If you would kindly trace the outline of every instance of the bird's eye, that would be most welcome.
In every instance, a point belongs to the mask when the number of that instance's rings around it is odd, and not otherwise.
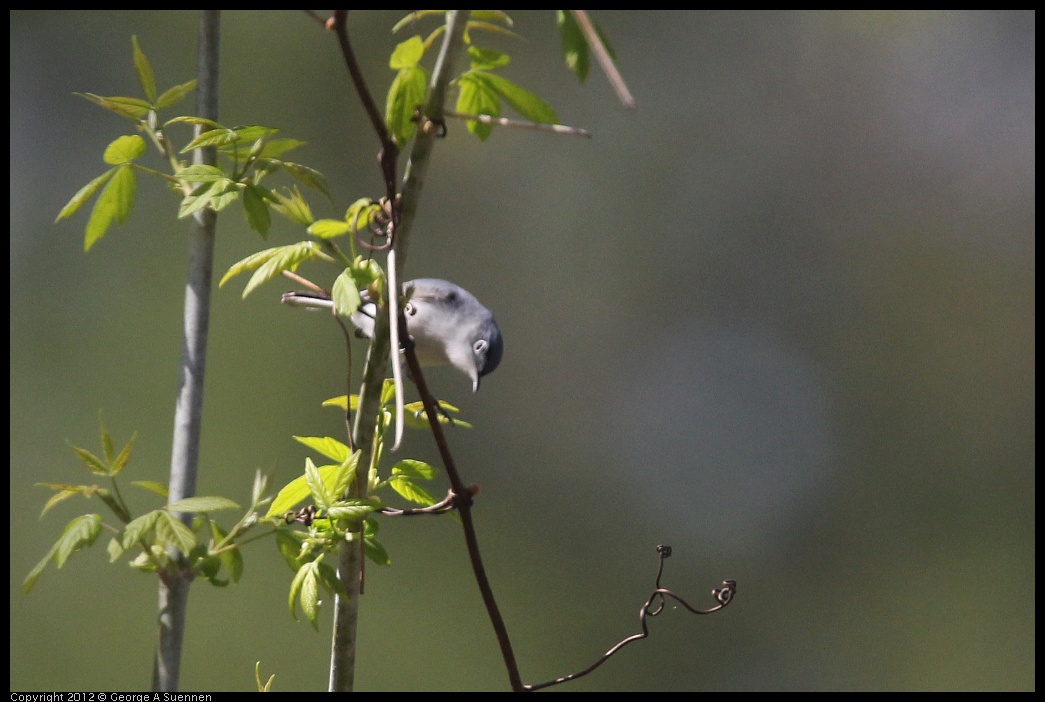
[[[486,351],[488,344],[487,340],[481,339],[475,342],[473,346],[474,351],[477,355],[481,355]]]
[[[404,308],[404,315],[412,316],[416,314],[417,310],[415,306],[412,302],[408,302]]]

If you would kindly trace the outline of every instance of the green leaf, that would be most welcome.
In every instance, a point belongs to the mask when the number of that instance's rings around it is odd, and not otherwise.
[[[265,499],[263,494],[267,491],[270,475],[260,470],[256,471],[254,482],[252,486],[252,496],[251,501],[252,509],[258,506]]]
[[[307,576],[311,563],[303,563],[296,571],[288,593],[288,604],[290,612],[295,620],[297,620],[297,603],[303,584],[304,580]]]
[[[348,403],[347,396],[343,395],[325,400],[321,403],[323,407],[336,407],[342,410],[348,410],[347,401]],[[351,409],[355,410],[358,406],[358,395],[354,394],[351,397]]]
[[[312,449],[318,453],[340,464],[349,459],[351,455],[351,451],[347,445],[331,437],[314,437],[294,436],[293,438],[300,443]]]
[[[317,570],[321,582],[325,589],[344,598],[349,596],[348,595],[334,568],[323,561],[319,561]]]
[[[239,126],[232,128],[236,135],[236,140],[246,142],[254,142],[260,139],[268,139],[278,133],[280,129],[259,125],[248,125],[244,126]]]
[[[377,505],[355,501],[351,503],[343,502],[334,504],[326,508],[327,516],[333,519],[338,519],[357,520],[362,518],[378,509]]]
[[[446,26],[442,24],[429,34],[424,41],[424,50],[428,51],[445,32]],[[467,24],[466,26],[466,34],[467,32]]]
[[[382,385],[381,404],[387,406],[395,399],[395,386],[393,378],[385,378]]]
[[[416,67],[422,58],[424,53],[424,48],[422,39],[417,34],[398,44],[391,54],[389,65],[394,70],[410,69]]]
[[[490,70],[505,66],[510,62],[510,57],[505,53],[489,49],[481,48],[473,45],[468,47],[468,53],[471,60],[471,66],[473,70]]]
[[[136,98],[114,96],[104,97],[89,93],[75,93],[78,95],[121,116],[136,122],[142,121],[153,110],[149,102]]]
[[[456,111],[468,114],[483,114],[495,117],[500,117],[500,103],[497,94],[489,82],[485,81],[478,72],[470,71],[461,76],[458,83],[459,89],[459,94],[456,106]],[[487,139],[492,131],[492,125],[472,120],[467,122],[467,129],[482,140]]]
[[[153,481],[133,481],[131,484],[146,490],[167,499],[170,494],[166,485]]]
[[[270,675],[268,679],[264,684],[261,682],[260,671],[260,661],[257,661],[255,665],[255,676],[257,691],[265,693],[272,691],[272,686],[275,678],[275,674]]]
[[[192,513],[206,513],[229,509],[242,509],[236,503],[226,498],[218,496],[195,496],[176,501],[167,505],[167,509],[171,512]]]
[[[97,489],[97,486],[76,485],[72,484],[44,482],[39,482],[34,484],[35,486],[44,487],[54,490],[58,490],[62,491],[69,490],[82,493],[89,497],[89,493]]]
[[[215,212],[219,212],[236,200],[240,195],[241,190],[245,187],[243,184],[229,180],[225,182],[217,182],[212,185],[211,189],[209,205]]]
[[[415,428],[428,429],[429,424],[422,401],[404,404],[405,413],[404,418],[408,426]],[[441,400],[437,401],[444,412],[437,413],[437,419],[440,424],[450,424],[456,427],[471,429],[473,425],[457,417],[450,418],[449,413],[458,413],[459,409],[447,402]]]
[[[500,22],[509,27],[513,26],[513,22],[508,14],[501,10],[471,10],[469,16],[471,19],[489,22]]]
[[[155,101],[156,109],[164,109],[173,105],[179,102],[195,89],[197,82],[195,79],[188,82],[172,87],[159,96]]]
[[[550,105],[531,92],[498,75],[490,73],[484,73],[480,76],[521,115],[531,121],[541,123],[554,124],[558,122],[557,115]]]
[[[351,268],[353,276],[359,290],[367,289],[373,294],[375,291],[380,294],[384,293],[385,284],[384,277],[384,271],[376,261],[372,259],[363,259],[362,256],[357,256],[353,262]]]
[[[107,171],[94,179],[80,189],[61,210],[56,218],[55,223],[63,219],[71,217],[86,201],[90,199],[105,182],[115,173],[116,169],[114,168]]]
[[[434,478],[438,472],[436,468],[422,461],[413,459],[405,459],[400,461],[393,466],[391,471],[393,475],[399,475],[410,478],[416,478],[430,480]]]
[[[216,212],[223,209],[238,197],[240,188],[244,186],[228,178],[222,178],[209,183],[204,182],[199,185],[188,195],[183,198],[179,209],[178,218],[185,218],[205,208],[209,207]]]
[[[360,456],[360,452],[356,451],[348,458],[338,465],[338,469],[334,471],[331,492],[336,497],[341,498],[347,494],[348,488],[356,476],[357,467]]]
[[[363,302],[358,288],[350,269],[345,269],[336,279],[332,287],[332,297],[336,313],[344,317],[349,317],[357,311]]]
[[[304,477],[311,496],[317,507],[325,508],[336,501],[336,497],[332,495],[318,469],[310,458],[306,458],[305,463],[305,472]]]
[[[117,171],[99,197],[99,201],[110,201],[114,211],[113,215],[117,224],[124,224],[130,213],[134,202],[136,191],[136,177],[134,169],[131,165],[126,164],[118,167]]]
[[[192,183],[199,183],[212,182],[224,180],[229,180],[225,172],[219,168],[214,166],[201,164],[195,164],[178,169],[174,174],[176,178]]]
[[[393,34],[397,32],[404,27],[415,24],[420,20],[428,16],[439,15],[445,14],[446,10],[417,10],[409,13],[396,23],[391,30]]]
[[[315,220],[308,204],[295,185],[294,191],[287,190],[289,194],[285,196],[277,191],[271,191],[278,202],[270,205],[272,209],[293,221],[307,227],[311,226]]]
[[[230,548],[219,553],[218,556],[233,582],[238,582],[242,574],[244,566],[244,562],[241,550],[238,548]],[[220,543],[228,537],[228,533],[224,530],[215,522],[211,521],[210,524],[213,539],[215,543]]]
[[[349,223],[343,220],[325,219],[314,221],[307,229],[307,233],[321,239],[330,239],[347,234],[351,231],[351,227]]]
[[[331,197],[325,177],[321,172],[301,164],[290,162],[279,162],[280,166],[285,169],[288,173],[302,184],[306,186],[320,191],[329,198]]]
[[[173,118],[164,123],[165,128],[170,125],[182,123],[209,127],[212,130],[218,130],[231,131],[216,121],[205,118],[192,115],[186,115]]]
[[[479,30],[510,37],[517,39],[522,39],[521,36],[507,29],[491,23],[482,21],[469,20],[466,25],[464,38],[466,42],[471,42],[470,36],[472,31]]]
[[[110,462],[110,472],[112,476],[118,475],[126,466],[129,462],[133,445],[137,437],[136,431],[129,441],[125,444],[120,453]],[[111,446],[107,449],[107,453],[111,452]]]
[[[302,610],[305,615],[314,628],[318,631],[318,616],[320,608],[320,596],[318,569],[319,565],[319,561],[314,561],[307,567],[307,571],[301,587],[300,602]]]
[[[114,458],[114,445],[111,436],[100,419],[100,424],[99,428],[100,432],[100,438],[103,448],[103,453],[107,462],[111,464]]]
[[[296,573],[291,585],[288,602],[292,616],[297,620],[296,604],[299,600],[303,612],[313,626],[318,630],[319,594],[319,588],[318,561],[311,561],[301,566]]]
[[[223,128],[217,128],[202,132],[180,151],[183,154],[188,153],[198,148],[213,147],[219,147],[235,143],[239,138],[237,134],[234,130]]]
[[[162,543],[173,545],[184,555],[188,556],[197,543],[195,534],[181,521],[171,513],[162,510],[158,516],[155,526],[157,538]]]
[[[110,558],[110,563],[114,562],[123,556],[125,551],[117,537],[112,537],[109,541],[107,548],[107,552]]]
[[[101,516],[97,514],[86,514],[71,520],[67,525],[55,546],[54,559],[57,568],[61,568],[72,554],[79,550],[93,545],[101,530],[102,522]]]
[[[134,62],[139,81],[147,98],[151,103],[155,103],[157,97],[155,79],[153,71],[149,61],[146,56],[141,50],[138,43],[137,37],[133,35],[132,39],[134,58]]]
[[[95,475],[106,476],[110,475],[109,469],[105,462],[101,459],[85,449],[69,445],[77,456],[85,465],[88,470]]]
[[[57,550],[58,544],[56,543],[48,552],[31,570],[22,583],[22,590],[23,594],[28,594],[32,589],[49,562],[52,560]]]
[[[114,174],[97,199],[86,227],[84,248],[87,252],[107,231],[114,221],[119,224],[123,223],[129,214],[133,204],[136,190],[136,178],[132,166],[125,164],[114,169]]]
[[[562,45],[562,49],[567,67],[576,74],[581,83],[585,82],[589,67],[589,47],[580,28],[569,10],[557,10],[556,14]]]
[[[399,145],[404,145],[410,140],[416,127],[415,114],[418,108],[424,105],[427,92],[427,72],[420,65],[401,69],[397,74],[389,90],[386,105],[386,123]]]
[[[265,513],[265,519],[277,516],[281,516],[296,506],[302,500],[310,494],[304,475],[299,475],[286,485],[279,491],[269,507],[269,511]],[[320,470],[321,474],[324,468],[332,474],[336,466],[324,466]]]
[[[266,201],[266,195],[269,191],[257,185],[247,183],[243,193],[243,204],[248,223],[251,228],[266,237],[271,224],[271,216]]]
[[[144,514],[128,523],[124,528],[121,540],[122,547],[126,550],[145,537],[148,532],[152,530],[160,516],[162,510],[154,510]]]
[[[418,485],[408,478],[399,476],[394,476],[387,481],[391,488],[407,500],[425,506],[429,506],[436,503],[435,498],[423,488]]]
[[[386,566],[391,565],[391,561],[387,551],[378,541],[371,536],[364,537],[364,548],[366,556],[377,564]]]
[[[40,519],[53,507],[60,502],[77,495],[82,495],[89,497],[89,491],[92,489],[87,486],[62,486],[40,483],[36,485],[50,487],[59,491],[48,499],[41,512]]]
[[[218,577],[222,566],[222,561],[218,556],[204,554],[196,557],[192,563],[193,569],[201,576],[213,585],[221,587],[227,586],[229,581]]]
[[[312,494],[306,476],[302,475],[291,481],[278,492],[265,516],[266,519],[276,516],[281,516]],[[327,491],[332,491],[336,481],[336,475],[340,465],[323,465],[317,469]]]
[[[278,159],[282,154],[306,144],[306,142],[289,138],[284,138],[265,141],[255,157],[261,159]],[[242,154],[249,151],[254,146],[245,147],[237,145],[235,152]]]
[[[172,560],[164,546],[154,543],[149,543],[144,549],[128,562],[129,566],[143,573],[155,573],[161,568],[171,565]]]
[[[228,270],[219,283],[219,287],[233,277],[248,270],[257,270],[244,292],[244,297],[255,288],[272,277],[280,275],[282,270],[295,270],[300,263],[307,260],[318,259],[333,263],[333,258],[321,251],[317,242],[303,241],[295,244],[267,249],[251,255],[235,264]]]
[[[292,570],[296,573],[301,568],[302,544],[303,536],[289,529],[279,529],[276,533],[276,542],[278,550]]]

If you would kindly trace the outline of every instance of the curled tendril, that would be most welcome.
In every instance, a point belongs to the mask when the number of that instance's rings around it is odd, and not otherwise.
[[[736,581],[732,580],[723,580],[723,588],[717,588],[712,590],[712,594],[719,603],[723,607],[729,604],[736,592]]]
[[[708,609],[701,609],[693,607],[672,591],[660,586],[660,580],[663,573],[664,561],[671,556],[671,547],[666,545],[658,545],[657,549],[660,559],[655,588],[640,610],[641,633],[635,634],[622,640],[612,647],[590,666],[583,670],[546,682],[530,685],[525,685],[523,689],[530,691],[541,689],[579,678],[595,670],[626,645],[649,636],[648,618],[657,616],[664,611],[667,598],[671,598],[694,614],[710,614],[722,609],[731,602],[736,591],[736,582],[732,580],[723,580],[723,587],[712,590],[712,594],[718,604]]]
[[[373,205],[380,204],[380,214],[376,215],[367,230],[372,240],[376,238],[384,238],[384,242],[380,244],[373,244],[363,240],[361,231],[358,225],[358,220],[363,209],[361,208],[355,212],[351,226],[357,243],[365,249],[375,251],[386,251],[392,248],[394,241],[393,214],[386,198],[382,198],[379,203],[371,201]]]

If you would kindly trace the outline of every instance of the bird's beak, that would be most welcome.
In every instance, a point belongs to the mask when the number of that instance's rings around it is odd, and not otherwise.
[[[480,384],[480,376],[476,375],[473,379],[473,394],[477,392],[479,388]]]

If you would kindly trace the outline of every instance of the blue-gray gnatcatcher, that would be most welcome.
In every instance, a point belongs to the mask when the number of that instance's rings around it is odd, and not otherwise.
[[[491,312],[470,293],[456,284],[440,279],[422,278],[407,282],[404,286],[406,292],[412,291],[404,312],[408,331],[421,365],[451,364],[471,379],[473,392],[477,391],[482,377],[494,371],[500,363],[503,351],[503,342],[500,330]],[[363,291],[363,305],[350,319],[363,335],[369,336],[373,333],[375,305]],[[307,293],[288,293],[283,296],[284,303],[308,307],[332,309],[333,302]]]

